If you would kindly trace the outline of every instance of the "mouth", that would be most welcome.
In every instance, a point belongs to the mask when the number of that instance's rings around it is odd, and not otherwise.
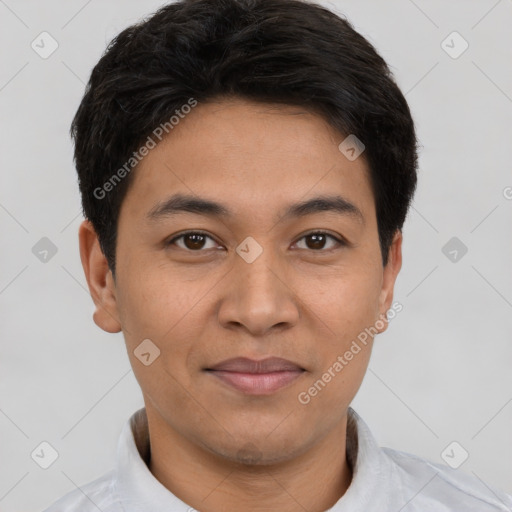
[[[306,370],[293,362],[279,358],[273,357],[257,361],[247,358],[235,358],[224,361],[210,368],[204,370],[225,384],[245,394],[252,395],[270,395],[287,386],[300,377]]]

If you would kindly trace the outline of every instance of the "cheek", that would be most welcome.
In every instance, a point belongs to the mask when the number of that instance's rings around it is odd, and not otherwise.
[[[153,396],[162,393],[181,407],[186,408],[187,394],[180,391],[181,387],[190,389],[192,385],[189,369],[190,365],[197,367],[199,340],[205,337],[201,332],[207,330],[208,313],[204,309],[208,303],[208,293],[212,286],[212,280],[207,276],[192,281],[162,268],[126,273],[134,278],[124,280],[119,288],[120,304],[120,316],[127,349],[135,375],[142,388],[148,395]],[[158,358],[149,366],[144,366],[136,356],[142,341],[147,339],[151,340],[157,347]]]
[[[175,273],[165,272],[156,269],[127,273],[132,277],[125,279],[119,289],[118,307],[121,320],[127,341],[134,342],[141,337],[163,341],[187,324],[190,313],[196,308],[207,291],[209,286],[209,280],[188,282]]]
[[[366,271],[352,271],[343,275],[340,271],[320,287],[309,287],[308,304],[313,313],[311,317],[316,324],[312,329],[323,334],[315,339],[315,345],[320,363],[308,382],[308,386],[317,383],[315,389],[311,389],[313,395],[318,394],[317,403],[327,402],[338,405],[345,398],[351,399],[357,391],[366,371],[370,356],[375,323],[378,319],[379,278],[378,271],[370,268]]]
[[[304,394],[297,396],[298,402],[304,405],[309,414],[318,414],[324,417],[327,425],[338,420],[340,416],[353,399],[362,383],[370,359],[373,339],[372,328],[376,320],[375,314],[378,295],[371,286],[361,286],[361,280],[353,287],[347,281],[333,284],[329,301],[326,293],[322,297],[322,302],[317,302],[313,307],[318,319],[317,326],[313,327],[316,333],[322,332],[323,336],[317,336],[315,340],[315,350],[319,363],[299,391]],[[345,284],[344,288],[333,288],[337,284]]]
[[[323,320],[330,328],[332,336],[336,338],[346,339],[348,335],[357,335],[358,331],[373,323],[378,317],[379,300],[381,285],[381,275],[379,278],[379,270],[375,266],[366,265],[359,267],[354,266],[334,269],[320,279],[303,279],[302,284],[298,283],[298,290],[302,290],[300,298],[315,314],[319,320]]]

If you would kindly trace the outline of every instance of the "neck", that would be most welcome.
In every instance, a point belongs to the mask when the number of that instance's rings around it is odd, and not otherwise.
[[[146,408],[151,442],[151,457],[149,467],[152,474],[177,497],[194,508],[203,512],[218,512],[226,510],[243,510],[249,512],[259,512],[271,510],[279,510],[285,512],[322,512],[332,507],[345,493],[352,479],[352,469],[346,457],[346,437],[347,415],[340,423],[313,446],[300,455],[289,460],[273,464],[242,464],[217,455],[188,440],[173,429],[154,411]]]

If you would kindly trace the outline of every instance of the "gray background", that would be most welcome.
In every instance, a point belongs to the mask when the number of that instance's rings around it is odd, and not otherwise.
[[[511,145],[512,97],[512,0],[387,0],[342,1],[323,3],[346,15],[363,35],[369,38],[390,65],[411,107],[422,145],[418,193],[404,229],[404,265],[397,283],[395,299],[403,303],[403,311],[392,321],[389,330],[377,338],[368,373],[353,406],[372,429],[380,444],[442,462],[441,453],[454,440],[470,454],[458,470],[473,473],[488,484],[512,493],[512,242],[512,200]],[[109,40],[122,29],[157,8],[162,2],[126,0],[55,1],[0,0],[0,89],[1,125],[0,222],[2,238],[0,269],[1,344],[0,349],[0,511],[39,511],[64,493],[97,478],[113,466],[118,436],[128,417],[144,403],[131,370],[121,334],[110,336],[92,323],[93,308],[79,260],[77,229],[82,218],[68,129],[90,73]],[[45,440],[59,452],[57,461],[44,471],[29,456]],[[455,30],[469,43],[469,48],[456,59],[448,55],[440,43]],[[43,60],[30,46],[46,30],[60,45],[52,55]],[[469,252],[453,263],[441,250],[453,236],[466,246]],[[31,250],[45,236],[58,248],[56,254],[43,263]],[[448,38],[452,53],[461,51],[461,40]]]

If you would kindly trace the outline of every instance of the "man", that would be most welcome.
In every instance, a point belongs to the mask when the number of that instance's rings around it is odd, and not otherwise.
[[[121,32],[95,67],[72,127],[85,218],[79,233],[81,258],[95,307],[94,322],[106,332],[123,332],[132,367],[143,393],[145,407],[133,415],[120,436],[117,467],[113,471],[56,502],[48,511],[285,511],[338,512],[512,511],[512,498],[461,473],[405,453],[378,447],[365,423],[350,406],[367,369],[375,334],[386,330],[388,315],[401,307],[393,301],[394,284],[401,267],[402,228],[416,185],[417,152],[414,126],[407,103],[377,51],[344,20],[316,4],[292,0],[186,0],[164,7],[150,18]]]

